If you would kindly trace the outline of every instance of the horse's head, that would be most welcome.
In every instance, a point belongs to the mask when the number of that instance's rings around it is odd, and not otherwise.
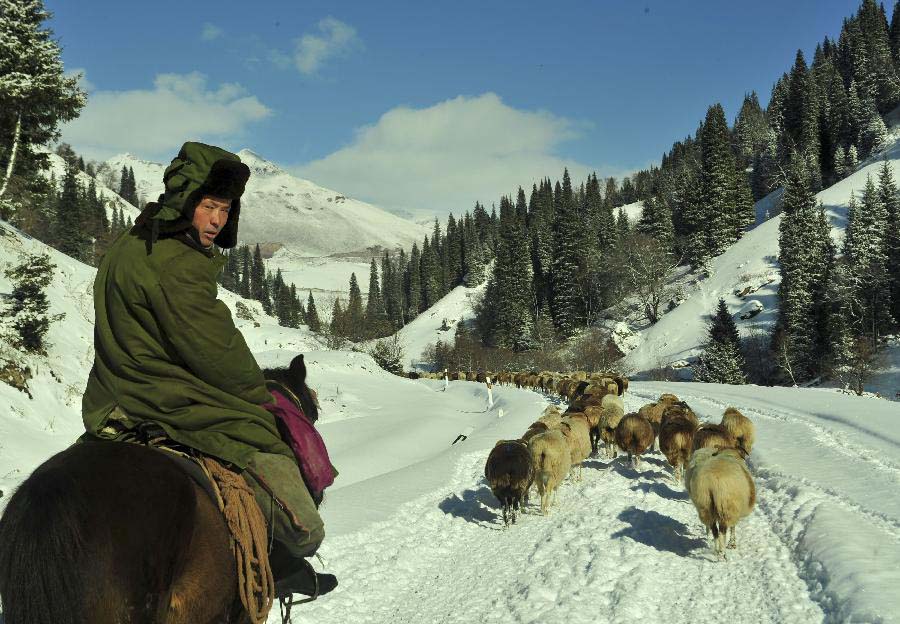
[[[299,400],[304,414],[314,422],[318,419],[318,410],[309,388],[306,383],[307,372],[303,354],[298,354],[291,361],[287,368],[279,368],[263,369],[264,379],[275,381],[289,389]]]

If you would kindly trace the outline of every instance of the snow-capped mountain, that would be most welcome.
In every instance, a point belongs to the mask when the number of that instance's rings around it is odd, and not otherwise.
[[[370,248],[381,247],[392,250],[398,246],[408,250],[414,242],[420,242],[429,229],[398,217],[373,205],[346,197],[341,193],[293,176],[274,163],[248,149],[244,149],[237,153],[252,172],[242,202],[239,235],[240,243],[282,245],[300,257],[316,257],[365,251]],[[139,196],[154,201],[164,189],[162,179],[166,165],[139,159],[128,153],[110,159],[105,163],[110,172],[118,176],[124,166],[133,168]]]

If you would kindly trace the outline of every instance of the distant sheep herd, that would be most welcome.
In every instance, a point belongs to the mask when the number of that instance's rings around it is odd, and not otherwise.
[[[505,524],[515,523],[518,511],[527,504],[530,490],[534,485],[540,498],[540,511],[546,515],[556,500],[558,488],[568,476],[580,481],[583,461],[599,452],[601,441],[606,459],[615,459],[621,449],[635,468],[639,468],[641,455],[651,450],[660,450],[672,467],[674,480],[684,485],[708,533],[712,533],[717,555],[724,557],[726,548],[736,548],[735,525],[752,511],[755,504],[755,485],[745,461],[754,443],[754,424],[733,406],[726,409],[720,423],[701,423],[691,408],[672,394],[667,393],[633,413],[625,414],[622,396],[628,388],[628,378],[614,373],[590,373],[578,371],[573,373],[454,372],[445,374],[448,379],[512,385],[558,396],[568,401],[566,412],[551,404],[518,440],[499,440],[489,454],[485,468],[486,480],[500,503]],[[422,373],[423,378],[444,379],[445,373]]]

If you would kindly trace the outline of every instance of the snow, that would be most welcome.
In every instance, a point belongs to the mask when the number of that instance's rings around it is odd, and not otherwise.
[[[473,304],[476,299],[482,295],[486,286],[486,282],[478,286],[470,288],[458,285],[434,305],[411,321],[397,333],[407,359],[414,364],[410,368],[429,369],[429,363],[423,361],[422,354],[427,346],[440,340],[452,344],[457,323],[468,323],[474,320]],[[445,319],[448,330],[442,329]]]
[[[660,454],[649,454],[637,471],[623,461],[587,460],[581,482],[570,478],[561,488],[558,506],[544,518],[533,501],[516,525],[503,529],[498,506],[482,478],[487,453],[498,439],[518,437],[552,399],[531,391],[494,386],[494,406],[489,409],[485,385],[467,382],[413,381],[385,373],[364,353],[325,350],[308,331],[281,328],[253,302],[243,301],[255,318],[236,321],[262,366],[285,364],[299,351],[305,352],[310,381],[322,401],[320,429],[340,474],[321,508],[328,536],[319,552],[341,583],[334,592],[296,610],[296,620],[321,622],[630,622],[640,620],[675,622],[900,622],[900,440],[898,403],[826,390],[633,382],[624,399],[628,412],[667,391],[686,399],[702,418],[718,420],[725,406],[734,404],[757,424],[757,441],[749,464],[759,489],[756,510],[738,526],[738,549],[717,562],[694,509]],[[34,374],[29,383],[34,399],[3,383],[0,388],[0,504],[35,467],[81,434],[80,398],[91,362],[93,269],[49,249],[58,270],[49,290],[51,313],[66,312],[66,318],[50,327],[50,357],[28,359]],[[400,333],[409,357],[434,339],[440,322],[470,318],[472,289],[458,288]],[[0,239],[0,266],[14,262],[26,251],[42,251],[44,246],[3,227]],[[223,291],[220,296],[235,310],[240,298]],[[451,445],[458,434],[467,431],[467,440]],[[0,292],[8,292],[9,284],[0,276]]]
[[[620,209],[625,211],[625,213],[628,218],[630,224],[634,225],[638,223],[642,215],[643,209],[643,201],[639,201],[632,203],[623,205],[614,209],[614,214],[617,216]]]

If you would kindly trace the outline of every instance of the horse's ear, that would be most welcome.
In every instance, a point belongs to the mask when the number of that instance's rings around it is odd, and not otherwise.
[[[292,381],[301,385],[305,383],[307,371],[306,370],[303,354],[299,354],[293,358],[289,366],[289,370],[291,374]]]

